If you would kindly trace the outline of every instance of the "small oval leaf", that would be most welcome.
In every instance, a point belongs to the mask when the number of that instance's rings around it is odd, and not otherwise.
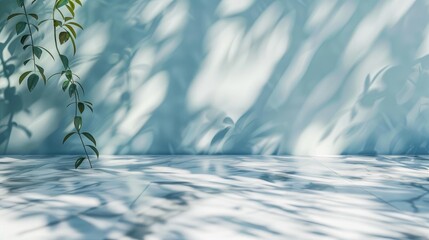
[[[20,44],[25,44],[25,42],[28,38],[30,35],[28,34],[26,34],[22,36],[20,42],[22,43]]]
[[[33,73],[32,76],[31,74],[27,81],[27,86],[30,92],[33,91],[37,84],[38,83],[39,77],[38,75]]]
[[[37,69],[39,70],[40,76],[41,76],[43,80],[45,85],[46,85],[47,81],[46,76],[45,76],[43,67],[42,67],[38,65],[36,65]]]
[[[23,13],[15,13],[10,15],[9,15],[7,19],[8,20],[12,19],[14,17],[21,15],[23,15]]]
[[[59,8],[66,5],[66,3],[67,5],[69,1],[67,0],[58,0],[55,7],[58,8]]]
[[[38,20],[38,15],[33,13],[29,13],[31,14],[27,14],[30,16],[37,20]]]
[[[69,133],[65,136],[63,140],[63,144],[73,135],[77,132],[72,132],[70,133]]]
[[[62,90],[65,91],[66,91],[70,83],[70,81],[64,81],[62,85]]]
[[[71,70],[67,70],[65,73],[66,76],[68,80],[71,80],[72,79],[72,75],[73,75]]]
[[[76,84],[72,83],[69,88],[69,96],[72,97],[76,90]]]
[[[75,165],[76,170],[82,163],[86,158],[84,157],[80,157],[76,160]]]
[[[69,67],[69,62],[68,58],[64,55],[60,55],[60,58],[62,62],[65,69],[68,69]]]
[[[19,83],[20,85],[23,81],[32,71],[28,71],[26,72],[25,72],[22,74],[21,75],[19,78]]]
[[[94,143],[95,147],[97,145],[96,142],[95,138],[88,132],[83,132],[82,134],[89,140],[93,143]]]
[[[85,145],[91,148],[96,155],[98,159],[99,157],[99,152],[97,148],[91,145]]]
[[[38,59],[40,59],[42,54],[42,49],[39,49],[41,48],[35,46],[34,48],[33,46],[33,52]]]
[[[18,22],[16,25],[16,31],[17,35],[23,32],[26,26],[26,23],[24,22]]]
[[[84,112],[85,106],[82,102],[79,102],[78,104],[78,108],[81,114]]]
[[[65,43],[69,40],[69,35],[70,37],[69,33],[65,32],[61,32],[59,35],[59,38],[60,44],[64,44]]]
[[[74,119],[74,125],[77,131],[81,131],[80,130],[82,127],[82,118],[79,116],[75,116]]]
[[[17,0],[17,3],[19,7],[22,7],[24,4],[24,0]]]

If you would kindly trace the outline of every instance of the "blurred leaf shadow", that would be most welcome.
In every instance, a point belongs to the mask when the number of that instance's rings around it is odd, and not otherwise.
[[[1,85],[0,92],[3,95],[0,95],[0,144],[1,154],[7,154],[8,150],[8,146],[14,129],[23,132],[27,138],[31,138],[32,134],[30,130],[25,126],[15,121],[14,118],[17,113],[21,111],[29,111],[24,109],[22,99],[19,95],[17,89],[16,84],[12,84],[12,81],[18,81],[10,77],[15,73],[17,68],[16,64],[17,58],[15,54],[18,40],[14,37],[14,33],[10,32],[4,42],[0,42],[0,61],[1,65],[0,72]],[[6,31],[5,26],[6,23],[5,18],[7,11],[14,3],[8,2],[10,3],[2,5],[2,9],[0,12],[0,33]],[[6,58],[6,55],[11,57]]]

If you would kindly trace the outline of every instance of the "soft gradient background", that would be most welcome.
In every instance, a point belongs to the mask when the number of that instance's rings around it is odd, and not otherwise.
[[[97,136],[101,154],[390,154],[428,154],[429,126],[429,1],[419,0],[346,1],[279,0],[86,0],[77,17],[85,28],[78,38],[78,52],[73,61],[74,68],[80,75],[86,88],[86,98],[95,103],[95,114],[85,116],[84,128],[89,129]],[[25,57],[14,34],[14,24],[7,25],[5,19],[15,9],[15,1],[1,0],[0,15],[0,154],[74,154],[82,151],[77,141],[62,145],[62,138],[71,128],[72,110],[65,108],[69,101],[68,96],[62,92],[58,79],[51,80],[45,88],[40,83],[35,92],[29,94],[25,86],[17,86],[18,77],[25,69],[19,64]],[[50,31],[36,38],[49,48],[53,48]],[[51,66],[50,74],[60,68],[45,56],[45,64]],[[52,1],[46,1],[46,14]]]

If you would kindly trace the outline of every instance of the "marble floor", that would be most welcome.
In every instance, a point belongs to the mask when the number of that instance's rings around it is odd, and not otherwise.
[[[329,157],[217,156],[102,156],[98,161],[94,161],[95,169],[73,169],[73,156],[1,156],[0,161],[0,239],[172,239],[234,239],[429,239],[429,157],[388,156],[370,157],[355,156]]]

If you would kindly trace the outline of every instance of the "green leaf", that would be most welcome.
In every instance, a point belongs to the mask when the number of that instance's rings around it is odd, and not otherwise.
[[[59,8],[67,4],[68,4],[69,1],[67,0],[57,0],[56,6],[54,7]]]
[[[16,25],[16,31],[17,35],[23,32],[26,26],[26,23],[24,22],[18,22]]]
[[[71,22],[67,23],[75,26],[76,26],[82,30],[83,30],[83,27],[79,24],[76,22]]]
[[[30,35],[28,34],[22,36],[20,41],[22,45],[23,44],[24,44],[26,40],[27,40]]]
[[[33,73],[34,74],[30,75],[27,81],[27,86],[29,91],[32,92],[36,86],[38,82],[39,78],[39,76],[38,75]]]
[[[15,13],[10,15],[9,15],[7,19],[8,20],[9,20],[15,17],[21,15],[25,15],[22,13]]]
[[[65,20],[65,16],[60,9],[57,9],[58,13],[60,13],[61,16],[63,20]]]
[[[66,107],[68,107],[74,104],[77,104],[74,102],[69,103]]]
[[[73,75],[71,70],[70,69],[65,72],[65,73],[68,80],[71,80]]]
[[[28,45],[24,45],[23,48],[23,50],[27,50],[25,49],[31,46],[29,43]]]
[[[46,84],[46,77],[44,73],[44,68],[36,64],[36,66],[40,74],[40,75],[42,78],[45,84]]]
[[[25,72],[22,74],[21,75],[19,78],[19,83],[20,85],[23,81],[32,71],[28,71],[26,72]]]
[[[69,1],[69,5],[74,11],[75,9],[75,3],[74,5],[73,1]]]
[[[89,140],[93,143],[94,143],[95,147],[97,145],[96,142],[95,138],[88,132],[83,132],[82,134]]]
[[[23,64],[25,65],[30,61],[33,59],[28,59],[24,61]]]
[[[60,55],[60,58],[62,62],[65,69],[68,69],[69,67],[69,62],[68,58],[64,55]]]
[[[65,91],[66,91],[66,90],[68,87],[70,83],[70,81],[64,81],[62,85],[62,90]]]
[[[63,145],[72,135],[76,134],[76,132],[73,132],[69,133],[65,136],[63,140]]]
[[[72,16],[75,17],[75,13],[73,8],[68,5],[66,6]]]
[[[80,130],[82,127],[82,117],[80,116],[75,116],[74,119],[74,125],[77,131],[81,131]]]
[[[30,25],[34,27],[36,31],[39,31],[39,29],[37,25],[33,24],[30,23]]]
[[[24,5],[24,0],[17,0],[17,3],[19,7],[25,6]]]
[[[69,32],[68,34],[70,35],[70,39],[72,43],[73,49],[73,53],[75,56],[76,52],[76,46],[75,41],[71,36]]]
[[[35,66],[38,68],[40,75],[42,78],[46,86],[46,84],[47,80],[45,74],[44,75],[44,71],[43,67],[42,67],[38,65]]]
[[[91,145],[85,145],[91,148],[94,152],[96,155],[98,159],[99,157],[99,152],[97,148]]]
[[[61,45],[62,44],[66,43],[69,39],[70,36],[69,33],[65,32],[61,32],[59,35],[59,40]]]
[[[75,165],[76,170],[82,163],[86,158],[84,157],[80,157],[76,160]]]
[[[54,26],[55,28],[61,26],[62,26],[62,22],[58,20],[54,20]]]
[[[65,19],[64,19],[66,22],[74,19],[71,17],[65,17]]]
[[[38,59],[40,59],[42,54],[42,49],[38,47],[34,46],[36,47],[33,47],[33,52]]]
[[[78,108],[81,114],[83,113],[85,109],[85,105],[81,102],[78,103]]]
[[[76,90],[76,84],[72,83],[69,88],[69,96],[72,97]]]
[[[40,46],[38,47],[40,48],[49,54],[54,61],[55,59],[51,52],[45,48]]]
[[[64,26],[69,29],[71,34],[72,34],[72,35],[75,39],[77,36],[77,34],[73,27],[67,24]]]
[[[75,0],[75,1],[78,5],[82,6],[82,4],[80,0]]]
[[[83,88],[82,84],[76,81],[76,82],[79,86],[81,89],[83,94],[85,94],[84,88]]]
[[[39,26],[44,23],[49,21],[52,19],[45,19],[41,21],[38,23]]]
[[[31,14],[27,14],[30,16],[37,20],[38,20],[38,15],[33,13],[29,13]]]
[[[90,109],[91,112],[93,112],[93,107],[89,105],[86,106]]]

